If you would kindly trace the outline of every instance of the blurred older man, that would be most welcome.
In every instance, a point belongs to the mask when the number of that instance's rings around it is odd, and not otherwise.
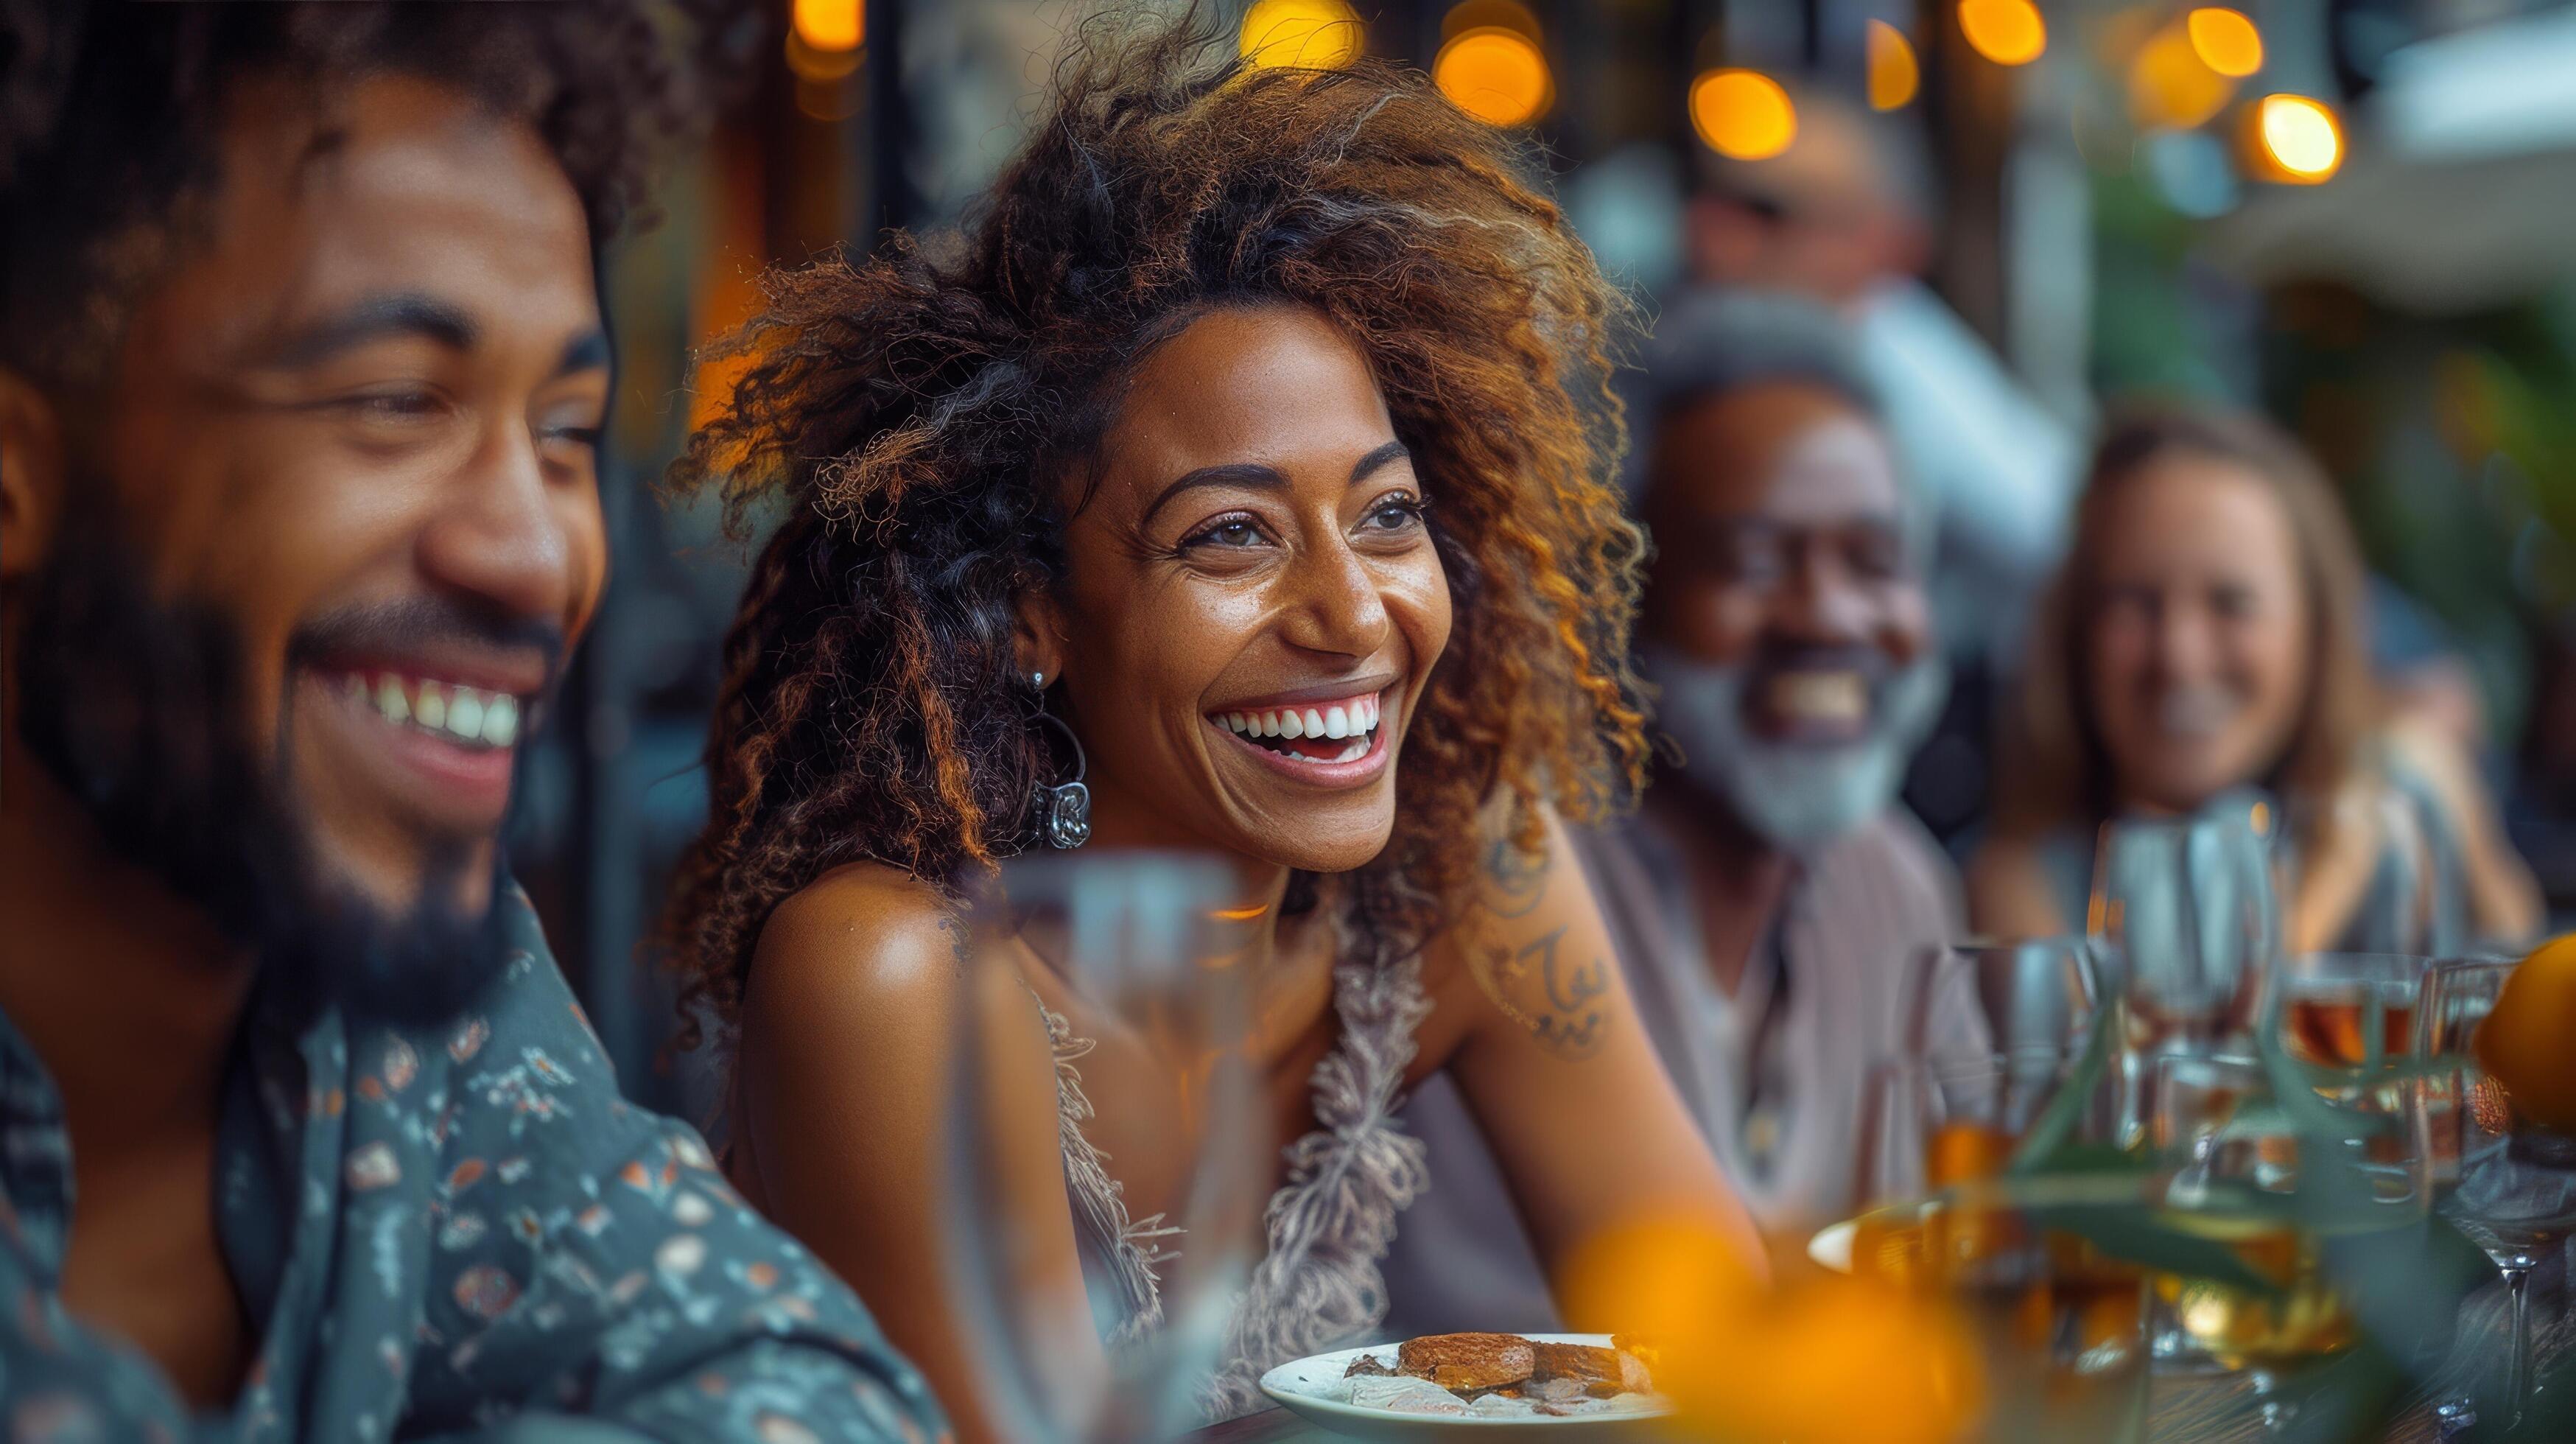
[[[1901,973],[1909,956],[1954,934],[1957,880],[1930,838],[1894,801],[1910,752],[1940,708],[1946,685],[1921,576],[1921,523],[1838,319],[1809,301],[1740,293],[1690,299],[1663,320],[1642,399],[1639,512],[1656,542],[1639,639],[1644,667],[1662,691],[1661,724],[1678,749],[1637,817],[1581,837],[1578,844],[1660,1054],[1747,1203],[1780,1242],[1852,1208],[1865,1077],[1898,1038]],[[1436,1083],[1410,1103],[1407,1121],[1429,1141],[1433,1184],[1400,1233],[1387,1268],[1393,1327],[1405,1330],[1545,1328],[1553,1321],[1537,1268],[1458,1096]]]

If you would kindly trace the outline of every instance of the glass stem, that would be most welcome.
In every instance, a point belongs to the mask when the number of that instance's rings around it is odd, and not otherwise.
[[[2529,1307],[2529,1284],[2531,1267],[2528,1263],[2505,1267],[2502,1271],[2507,1290],[2509,1317],[2509,1338],[2505,1397],[2508,1428],[2518,1426],[2524,1413],[2530,1372]]]

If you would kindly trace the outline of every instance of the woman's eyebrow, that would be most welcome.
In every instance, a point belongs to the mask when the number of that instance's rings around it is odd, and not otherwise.
[[[1257,463],[1226,463],[1198,468],[1184,474],[1166,485],[1148,505],[1139,520],[1139,526],[1148,525],[1166,504],[1190,491],[1214,487],[1237,487],[1261,490],[1278,490],[1288,487],[1288,478],[1275,468]]]
[[[1355,463],[1350,476],[1350,484],[1357,485],[1364,481],[1372,474],[1395,461],[1409,459],[1409,449],[1399,440],[1391,440],[1373,449]]]

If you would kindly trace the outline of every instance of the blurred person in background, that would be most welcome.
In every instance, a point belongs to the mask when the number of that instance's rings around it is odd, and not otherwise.
[[[1959,886],[1947,859],[1896,798],[1909,758],[1941,707],[1946,677],[1922,583],[1922,513],[1889,445],[1873,394],[1837,316],[1803,297],[1738,292],[1690,297],[1659,320],[1634,410],[1640,429],[1637,504],[1655,548],[1641,611],[1640,654],[1679,762],[1658,769],[1637,817],[1572,836],[1659,1054],[1767,1236],[1785,1242],[1851,1212],[1866,1074],[1900,1042],[1903,972],[1914,954],[1956,936]],[[1458,1091],[1432,1079],[1403,1115],[1428,1144],[1432,1183],[1389,1259],[1388,1286],[1397,1333],[1475,1328],[1550,1329],[1555,1321],[1537,1263]],[[1968,1028],[1965,1012],[1948,1012],[1936,1026]]]
[[[0,4],[0,639],[5,639],[0,972],[0,1379],[12,1438],[355,1441],[491,1430],[522,1438],[925,1438],[940,1416],[849,1291],[733,1196],[692,1130],[625,1105],[499,848],[521,743],[545,713],[606,574],[597,449],[612,386],[593,257],[638,192],[645,150],[693,127],[717,34],[678,54],[642,6],[27,6]]]
[[[1062,1409],[1110,1376],[1111,1354],[1167,1327],[1156,1249],[1258,1260],[1225,1322],[1223,1364],[1202,1398],[1219,1418],[1255,1409],[1267,1367],[1379,1333],[1382,1251],[1420,1185],[1422,1148],[1390,1118],[1396,1095],[1444,1072],[1483,1121],[1513,1202],[1550,1260],[1644,1217],[1690,1220],[1753,1257],[1752,1232],[1654,1055],[1558,816],[1595,816],[1635,786],[1648,751],[1626,651],[1641,539],[1620,508],[1607,356],[1619,303],[1549,200],[1524,186],[1514,140],[1460,111],[1420,74],[1366,58],[1328,76],[1243,66],[1226,31],[1193,17],[1170,28],[1080,30],[1039,122],[957,245],[913,245],[772,276],[773,311],[747,334],[750,368],[679,474],[785,516],[748,583],[709,746],[715,820],[685,866],[672,923],[680,967],[729,1045],[732,1177],[860,1288],[976,1439],[1001,1427],[973,1383],[995,1355],[955,1243],[983,1210],[1024,1243],[1003,1277],[1040,1400]],[[1270,1196],[1267,1217],[1228,1237],[1194,1217],[1187,1189],[1205,1110],[1127,1019],[1072,972],[1063,927],[1021,922],[991,952],[960,947],[959,910],[1001,857],[1046,844],[1210,858],[1236,880],[1240,950],[1207,962],[1247,979],[1256,1026],[1245,1041],[1264,1127],[1209,1145],[1247,1150]],[[951,1079],[969,1045],[990,1088],[991,1195],[962,1200],[941,1184]],[[1085,767],[1087,826],[1070,827],[1060,786]]]
[[[1769,159],[1741,162],[1701,148],[1698,190],[1685,210],[1685,266],[1692,287],[1795,291],[1838,310],[1853,327],[1858,361],[1878,397],[1883,426],[1938,539],[1930,582],[1946,650],[1957,663],[1999,662],[2018,652],[2021,616],[2061,554],[2082,458],[2075,431],[2036,400],[1984,340],[1918,277],[1929,258],[1930,240],[1919,171],[1888,128],[1898,123],[1811,87],[1796,93],[1798,128],[1788,149]]]
[[[2098,828],[2120,814],[2187,814],[2267,795],[2287,803],[2301,855],[2289,946],[2301,951],[2356,947],[2414,873],[2400,825],[2419,838],[2433,872],[2433,947],[2529,937],[2541,924],[2540,897],[2452,729],[2391,712],[2372,677],[2365,631],[2365,576],[2356,543],[2330,482],[2291,438],[2258,416],[2214,409],[2159,406],[2117,419],[2097,447],[2070,554],[2038,617],[2015,721],[2005,740],[1996,826],[1970,869],[1971,916],[1980,932],[2007,937],[2056,935],[2085,924]]]

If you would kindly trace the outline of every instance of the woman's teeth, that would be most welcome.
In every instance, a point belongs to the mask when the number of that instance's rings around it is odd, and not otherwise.
[[[345,673],[339,686],[350,699],[378,713],[386,722],[425,731],[454,745],[476,750],[508,748],[517,742],[521,706],[516,696],[397,673]]]
[[[1233,732],[1276,751],[1305,760],[1335,763],[1355,761],[1369,754],[1380,719],[1380,700],[1377,694],[1370,694],[1329,704],[1213,714],[1211,719]],[[1273,739],[1282,744],[1298,740],[1349,740],[1349,745],[1328,756],[1306,747],[1273,746]]]

